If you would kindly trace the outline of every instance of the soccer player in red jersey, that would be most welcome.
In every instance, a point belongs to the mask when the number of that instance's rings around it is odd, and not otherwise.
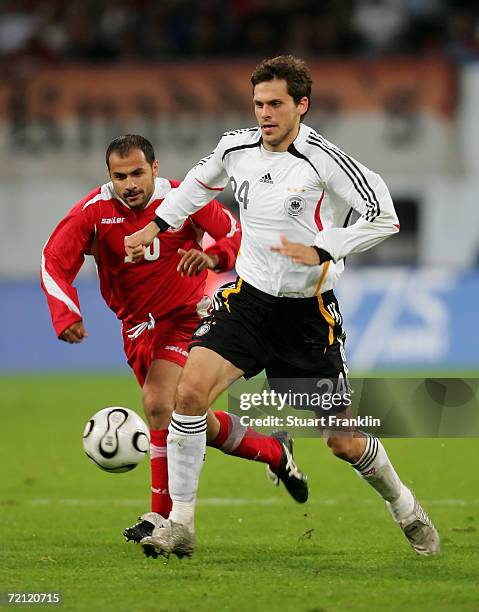
[[[234,267],[241,238],[241,228],[235,216],[214,199],[199,212],[187,218],[180,228],[169,231],[154,239],[138,264],[125,256],[124,239],[155,218],[155,211],[169,191],[180,184],[175,181],[158,177],[158,163],[151,143],[140,135],[124,135],[112,141],[106,152],[106,161],[111,181],[92,191],[75,205],[55,229],[42,250],[41,283],[47,298],[54,328],[59,339],[72,344],[81,342],[88,336],[81,313],[77,291],[72,284],[87,255],[93,255],[97,263],[101,294],[106,303],[121,321],[125,355],[142,389],[142,403],[151,432],[152,512],[145,513],[136,525],[125,530],[125,537],[138,542],[152,531],[171,510],[171,500],[169,496],[166,440],[177,384],[187,357],[187,350],[193,333],[206,312],[209,300],[204,295],[207,270],[224,271]],[[292,470],[291,442],[285,431],[266,437],[241,424],[238,417],[221,411],[209,411],[207,422],[207,443],[230,454],[267,463],[297,501],[306,502],[308,491],[305,477],[298,471]],[[202,251],[201,239],[206,231],[216,242]]]

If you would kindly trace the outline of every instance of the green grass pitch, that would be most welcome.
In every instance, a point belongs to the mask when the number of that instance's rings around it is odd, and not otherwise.
[[[149,466],[146,462],[131,473],[115,475],[102,472],[87,460],[81,448],[82,428],[93,412],[107,405],[127,405],[140,411],[138,390],[131,376],[88,376],[1,377],[0,382],[2,441],[0,447],[0,591],[61,592],[63,599],[62,610],[151,611],[261,611],[404,610],[479,610],[479,441],[475,439],[385,440],[386,448],[404,481],[412,486],[437,525],[442,537],[442,553],[435,558],[420,558],[414,554],[391,519],[379,497],[356,476],[351,468],[334,458],[320,440],[297,439],[296,456],[301,467],[310,475],[311,497],[304,506],[293,503],[283,489],[273,488],[266,480],[263,465],[225,456],[215,449],[209,449],[200,484],[197,522],[198,549],[192,559],[163,561],[144,558],[139,547],[123,541],[122,530],[149,508]]]

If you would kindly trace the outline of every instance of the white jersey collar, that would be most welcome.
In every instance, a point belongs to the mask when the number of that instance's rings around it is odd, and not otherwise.
[[[302,123],[301,122],[298,133],[295,140],[290,144],[294,146],[301,143],[305,140],[307,136],[310,131],[310,128]],[[289,151],[270,151],[264,148],[262,141],[260,146],[261,153],[268,157],[275,157],[286,154]]]

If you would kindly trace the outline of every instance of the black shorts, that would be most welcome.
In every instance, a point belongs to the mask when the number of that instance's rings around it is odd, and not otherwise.
[[[211,349],[244,371],[245,378],[250,378],[265,369],[268,379],[315,378],[346,379],[346,369],[343,346],[345,337],[341,325],[342,321],[337,300],[332,290],[325,292],[317,297],[303,298],[275,297],[260,291],[239,278],[235,282],[220,288],[215,295],[215,310],[207,317],[203,319],[193,336],[190,348],[201,346]]]

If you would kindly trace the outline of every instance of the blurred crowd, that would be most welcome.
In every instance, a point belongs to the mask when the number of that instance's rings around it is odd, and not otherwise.
[[[37,63],[125,61],[221,57],[264,56],[288,52],[304,57],[345,56],[373,57],[402,54],[419,55],[444,55],[456,61],[479,59],[479,3],[465,0],[135,0],[83,0],[79,2],[66,2],[62,0],[3,0],[0,4],[0,59],[3,65],[11,66],[23,60]]]

